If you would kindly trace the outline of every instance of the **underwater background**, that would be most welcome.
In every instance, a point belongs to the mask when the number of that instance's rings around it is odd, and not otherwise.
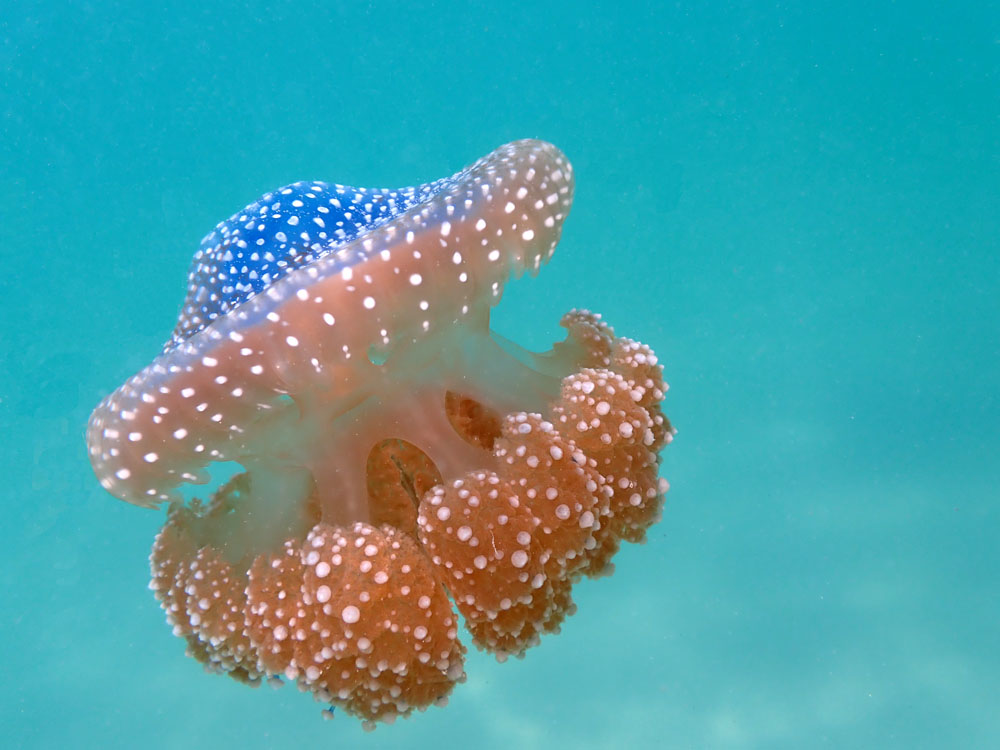
[[[1000,426],[1000,13],[995,3],[397,3],[393,2],[49,3],[7,1],[0,16],[0,550],[1,743],[4,747],[487,748],[1000,748],[1000,627],[998,525]],[[503,335],[539,350],[561,336],[558,318],[573,306],[586,306],[660,354],[671,388],[664,407],[679,431],[662,467],[671,484],[663,519],[643,546],[625,545],[612,578],[580,583],[573,592],[580,611],[524,658],[502,664],[473,650],[450,704],[366,734],[350,716],[323,722],[319,705],[293,687],[252,689],[202,671],[171,633],[148,587],[148,550],[164,515],[120,503],[100,488],[88,464],[83,433],[91,408],[158,353],[180,309],[190,255],[215,224],[268,190],[300,178],[393,188],[447,176],[504,142],[539,137],[563,148],[576,169],[576,200],[556,255],[540,276],[510,285],[493,321]]]

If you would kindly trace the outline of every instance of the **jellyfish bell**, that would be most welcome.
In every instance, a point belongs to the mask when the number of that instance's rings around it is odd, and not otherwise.
[[[192,655],[217,670],[248,682],[281,675],[366,721],[385,721],[441,701],[465,673],[453,603],[464,616],[475,644],[500,656],[522,653],[572,611],[571,585],[581,577],[605,574],[621,540],[639,541],[658,516],[666,486],[658,477],[659,452],[673,434],[659,407],[665,390],[661,368],[649,347],[618,336],[596,314],[573,310],[562,321],[569,335],[546,353],[531,353],[489,331],[489,316],[508,279],[537,271],[552,256],[573,198],[573,168],[553,145],[529,139],[502,147],[452,177],[404,190],[369,190],[315,182],[296,183],[266,195],[220,225],[204,240],[192,263],[186,301],[172,336],[157,359],[99,404],[86,435],[95,472],[109,493],[140,506],[170,505],[167,523],[153,546],[151,586]],[[208,482],[212,463],[237,462],[244,470],[202,502],[182,503],[181,487]]]

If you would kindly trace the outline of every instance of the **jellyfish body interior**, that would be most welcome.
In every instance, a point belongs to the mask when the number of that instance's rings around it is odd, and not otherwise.
[[[103,401],[91,417],[87,439],[96,474],[110,493],[141,506],[170,505],[168,521],[153,547],[151,584],[177,633],[204,664],[249,683],[280,674],[368,722],[385,721],[443,700],[465,673],[453,600],[478,646],[503,656],[523,653],[573,611],[570,588],[581,577],[605,574],[621,541],[640,541],[659,515],[666,484],[658,478],[659,452],[673,434],[659,407],[665,390],[660,366],[649,347],[616,335],[597,315],[576,310],[563,317],[568,336],[545,353],[532,353],[490,331],[489,316],[509,278],[536,273],[552,254],[572,200],[573,174],[566,157],[548,143],[521,140],[497,150],[451,178],[404,190],[371,190],[300,182],[265,196],[217,227],[195,255],[182,317],[160,357]],[[244,469],[203,502],[182,503],[179,487],[208,481],[207,466],[235,461]]]

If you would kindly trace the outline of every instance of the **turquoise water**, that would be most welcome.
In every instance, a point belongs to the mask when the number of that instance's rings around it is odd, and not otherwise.
[[[1000,283],[998,195],[1000,188],[1000,13],[993,3],[823,3],[805,10],[771,4],[539,4],[253,3],[209,10],[178,2],[161,10],[100,0],[88,4],[10,3],[0,18],[0,253],[3,259],[0,394],[3,451],[0,733],[5,747],[350,747],[987,748],[1000,746],[997,461],[1000,444]],[[443,177],[503,143],[524,136],[559,144],[576,166],[577,198],[561,246],[540,277],[510,286],[494,320],[503,335],[539,349],[559,336],[557,320],[569,307],[587,306],[661,355],[671,387],[665,409],[680,430],[662,470],[672,483],[663,520],[645,545],[622,550],[614,577],[583,583],[574,592],[580,611],[523,660],[503,663],[473,652],[450,704],[367,735],[346,715],[322,722],[317,704],[291,687],[253,690],[202,672],[172,635],[146,585],[148,548],[164,516],[120,503],[99,488],[87,461],[82,433],[92,406],[157,354],[180,308],[189,256],[213,225],[270,188],[301,178],[392,187]]]

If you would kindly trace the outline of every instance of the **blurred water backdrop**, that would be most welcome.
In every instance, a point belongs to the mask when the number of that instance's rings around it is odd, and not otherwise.
[[[6,1],[0,19],[0,427],[3,475],[0,731],[4,747],[715,748],[1000,748],[1000,654],[997,544],[1000,425],[1000,217],[1000,13],[995,2],[702,3],[438,2],[55,3]],[[664,518],[645,545],[621,551],[615,576],[577,586],[578,613],[525,658],[502,664],[475,652],[449,705],[367,734],[346,715],[324,723],[317,704],[291,687],[255,690],[203,673],[171,632],[147,587],[147,552],[164,514],[127,506],[99,488],[84,453],[83,426],[98,400],[154,357],[174,324],[191,254],[213,225],[269,189],[300,178],[394,188],[448,175],[503,143],[524,136],[559,144],[577,168],[577,199],[557,255],[539,278],[511,285],[494,321],[503,335],[539,349],[559,337],[559,315],[575,305],[601,311],[620,332],[652,345],[665,363],[671,388],[665,408],[680,430],[663,467],[672,484]]]

